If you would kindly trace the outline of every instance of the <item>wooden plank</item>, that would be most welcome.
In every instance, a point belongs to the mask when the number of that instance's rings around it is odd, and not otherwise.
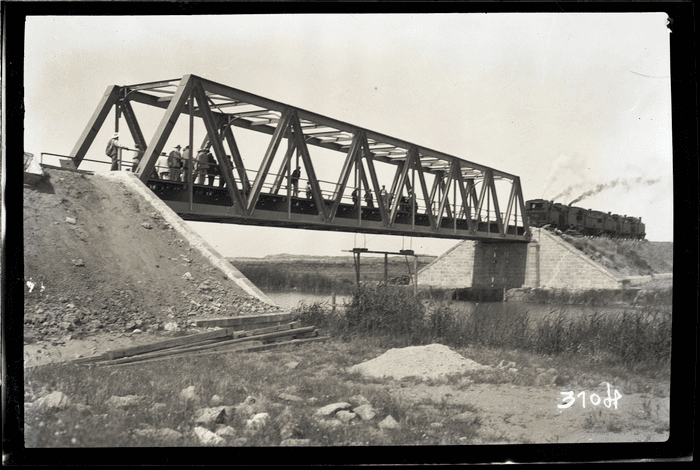
[[[255,323],[281,322],[292,321],[292,313],[283,313],[281,314],[268,314],[248,316],[229,317],[210,319],[194,319],[195,326],[200,327],[227,326],[237,326]]]
[[[105,354],[108,359],[114,359],[142,354],[146,353],[184,345],[190,345],[194,343],[206,340],[220,338],[224,338],[233,334],[233,328],[224,329],[185,336],[150,344],[127,348],[109,351]]]
[[[142,358],[140,356],[138,360],[127,362],[111,361],[107,361],[96,363],[96,365],[109,367],[140,364],[173,359],[176,356],[170,355],[165,356]],[[263,341],[253,341],[251,342],[238,344],[227,348],[225,352],[231,352],[239,349],[244,350],[250,347],[262,345]],[[196,356],[200,354],[192,354]]]
[[[214,344],[193,346],[176,350],[165,350],[142,355],[138,357],[126,357],[122,359],[118,359],[115,364],[131,362],[137,361],[149,358],[161,357],[171,355],[177,355],[189,352],[208,349],[250,341],[263,341],[272,338],[289,335],[289,331],[281,331],[264,334],[247,336],[234,339],[221,341]],[[314,330],[313,326],[294,330],[295,332],[302,333]],[[111,356],[110,359],[116,359]]]

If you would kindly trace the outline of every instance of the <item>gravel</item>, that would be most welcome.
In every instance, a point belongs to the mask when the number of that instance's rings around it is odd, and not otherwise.
[[[474,371],[491,368],[488,366],[484,366],[462,356],[448,347],[440,344],[432,344],[425,346],[415,346],[391,349],[377,358],[350,367],[349,372],[359,372],[364,376],[376,378],[392,378],[399,380],[409,377],[417,377],[424,380],[433,379],[452,374],[459,374],[470,371]]]

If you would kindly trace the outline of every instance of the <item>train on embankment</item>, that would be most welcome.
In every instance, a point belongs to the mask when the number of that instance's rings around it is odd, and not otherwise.
[[[641,222],[641,217],[637,217],[607,213],[590,209],[585,209],[542,199],[526,200],[525,213],[529,225],[533,227],[544,227],[552,229],[557,229],[565,233],[580,234],[579,235],[642,240],[646,238],[645,224]]]

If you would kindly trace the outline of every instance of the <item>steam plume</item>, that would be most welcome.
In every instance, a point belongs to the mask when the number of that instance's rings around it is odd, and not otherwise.
[[[600,184],[596,185],[595,189],[590,190],[583,193],[569,203],[571,205],[579,202],[587,197],[595,195],[607,189],[611,189],[620,184],[627,190],[629,190],[631,186],[628,181],[616,179],[608,183]],[[643,177],[639,177],[634,180],[635,184],[653,185],[659,182],[661,178],[643,180]]]

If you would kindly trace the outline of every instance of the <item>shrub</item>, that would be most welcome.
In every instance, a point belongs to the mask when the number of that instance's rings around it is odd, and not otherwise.
[[[355,290],[350,301],[345,307],[345,318],[347,331],[356,334],[388,334],[402,336],[413,336],[419,334],[425,314],[425,308],[421,302],[412,295],[408,289],[400,288],[378,284],[363,284]]]

